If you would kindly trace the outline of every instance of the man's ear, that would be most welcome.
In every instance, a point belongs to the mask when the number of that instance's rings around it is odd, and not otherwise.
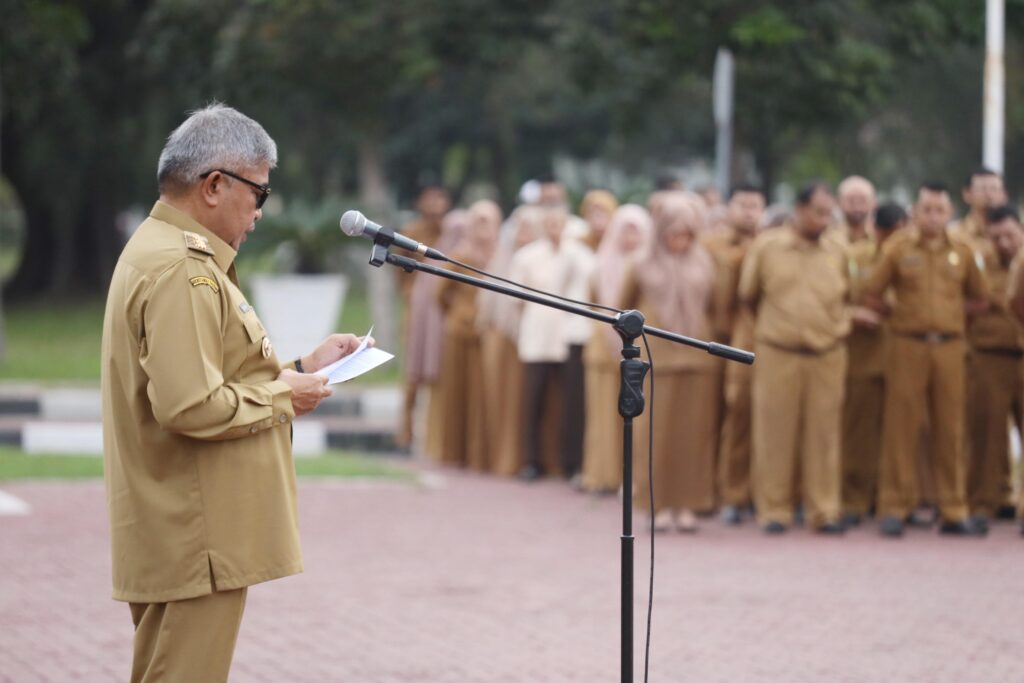
[[[201,179],[200,194],[203,201],[209,207],[215,207],[219,204],[223,191],[224,193],[226,179],[220,172],[214,171],[204,178]]]

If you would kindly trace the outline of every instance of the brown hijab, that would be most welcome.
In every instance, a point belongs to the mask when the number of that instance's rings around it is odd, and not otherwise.
[[[655,220],[655,245],[650,257],[638,267],[638,280],[645,299],[656,303],[660,327],[691,337],[702,333],[712,290],[714,274],[714,263],[710,254],[699,243],[700,234],[707,229],[707,210],[699,196],[684,192],[670,192],[661,197],[658,215]],[[681,253],[670,251],[669,239],[680,232],[689,232],[691,237],[688,248]]]

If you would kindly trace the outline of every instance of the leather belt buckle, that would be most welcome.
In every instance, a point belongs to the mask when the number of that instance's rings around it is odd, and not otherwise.
[[[944,342],[946,335],[939,332],[933,332],[928,332],[924,334],[924,342],[931,344],[938,344]]]

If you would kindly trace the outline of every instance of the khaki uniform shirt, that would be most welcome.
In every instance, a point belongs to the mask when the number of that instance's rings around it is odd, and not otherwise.
[[[968,214],[961,219],[949,225],[949,236],[967,242],[975,252],[975,258],[983,262],[996,261],[998,258],[993,244],[988,238],[985,224],[976,220],[972,214]]]
[[[1002,264],[997,258],[987,263],[983,273],[990,292],[990,305],[987,310],[977,315],[970,323],[968,330],[968,340],[973,348],[995,350],[1019,350],[1023,349],[1020,329],[1009,307],[1009,294],[1010,268]]]
[[[985,298],[989,293],[971,246],[962,240],[946,235],[937,246],[930,247],[925,245],[916,229],[910,227],[904,234],[891,237],[883,249],[883,255],[865,287],[865,291],[877,296],[892,286],[896,301],[889,319],[890,328],[894,333],[911,334],[933,333],[962,334],[965,330],[964,297]]]
[[[739,287],[739,299],[756,308],[755,341],[785,349],[818,352],[827,351],[837,346],[849,333],[851,323],[847,304],[848,285],[845,249],[827,233],[814,243],[798,235],[793,227],[787,226],[759,234],[744,261]]]
[[[275,379],[281,368],[259,319],[238,288],[233,269],[234,250],[191,217],[159,201],[125,247],[115,269],[108,296],[102,342],[102,385],[105,476],[112,535],[113,597],[119,601],[158,602],[187,599],[302,572],[297,520],[295,471],[291,453],[291,424],[294,416],[289,385]]]
[[[745,344],[749,346],[752,342],[753,318],[748,309],[740,305],[737,293],[742,264],[754,237],[743,234],[730,227],[720,232],[706,234],[702,239],[702,243],[714,259],[716,266],[716,275],[713,293],[713,308],[712,330],[715,341],[728,344]]]
[[[886,325],[882,324],[877,330],[853,326],[848,341],[848,375],[855,377],[875,377],[884,375],[885,363],[885,347]],[[855,241],[848,249],[848,265],[850,285],[850,301],[855,305],[864,305],[866,284],[881,256],[881,250],[874,238]]]

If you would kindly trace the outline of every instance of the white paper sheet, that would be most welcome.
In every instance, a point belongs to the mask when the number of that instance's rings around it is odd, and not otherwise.
[[[372,334],[373,327],[371,327],[356,350],[347,356],[319,370],[316,374],[329,377],[328,384],[334,384],[350,380],[372,370],[395,357],[392,354],[374,347],[368,347],[368,340]]]

